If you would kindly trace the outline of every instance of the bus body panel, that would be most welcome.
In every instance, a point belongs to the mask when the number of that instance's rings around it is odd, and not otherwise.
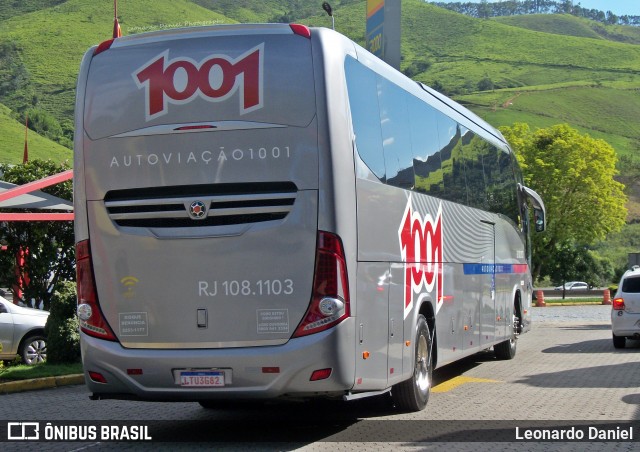
[[[303,318],[311,293],[317,226],[318,155],[315,99],[309,39],[290,35],[240,35],[235,39],[203,33],[203,36],[111,48],[95,56],[89,70],[84,113],[84,129],[92,139],[84,140],[85,190],[94,269],[105,316],[123,346],[131,348],[213,348],[285,343]],[[209,94],[217,76],[221,91],[230,76],[236,85],[224,99]],[[253,111],[242,111],[251,90],[258,90]],[[198,87],[189,99],[174,100],[197,81]],[[153,97],[156,82],[162,89],[157,103]],[[203,79],[202,72],[212,60],[217,62]],[[299,58],[303,71],[293,65],[292,54]],[[139,75],[157,64],[153,74]],[[193,207],[201,210],[202,219],[193,214]],[[254,52],[252,66],[244,62]],[[108,117],[123,109],[127,114]],[[293,84],[292,72],[301,80]],[[255,75],[254,86],[246,81]]]
[[[411,295],[390,297],[388,306],[404,305],[406,339],[410,340],[418,314],[407,309],[418,309],[426,299],[435,311],[435,331],[438,367],[507,340],[511,337],[516,294],[526,300],[530,296],[531,282],[524,250],[524,226],[515,224],[521,217],[516,190],[516,174],[511,172],[512,154],[501,135],[479,119],[463,108],[456,110],[452,105],[432,96],[357,46],[358,61],[345,58],[347,84],[353,92],[350,105],[355,123],[359,114],[368,126],[360,130],[354,125],[357,145],[355,161],[358,225],[358,261],[374,268],[373,262],[398,262],[404,269],[389,283],[402,285]],[[429,165],[428,158],[450,158],[459,146],[497,158],[510,188],[510,217],[423,194],[415,190],[413,172]],[[416,121],[421,115],[405,112],[397,99],[408,95],[421,105],[427,105],[448,121],[443,123],[434,115],[431,119],[438,127]],[[422,127],[433,127],[434,136],[441,141],[424,158],[407,137]],[[405,248],[414,241],[426,240],[426,255],[414,254],[409,259]],[[530,309],[525,306],[526,318],[522,320],[525,332],[530,324]],[[468,165],[464,184],[470,186],[469,177],[478,177]],[[403,225],[412,228],[405,241],[402,236]],[[443,124],[457,126],[449,135]],[[377,140],[382,143],[380,150],[372,152]],[[375,129],[375,137],[360,138]],[[429,254],[437,247],[441,254],[437,256]],[[455,188],[449,179],[444,189]],[[383,322],[378,320],[376,326],[382,329]],[[441,237],[434,234],[440,227]]]
[[[353,353],[353,319],[349,319],[333,329],[317,334],[291,340],[285,345],[223,349],[127,349],[116,343],[82,335],[81,350],[85,369],[100,373],[107,379],[107,384],[95,382],[85,372],[87,388],[98,398],[137,398],[145,400],[166,400],[199,401],[208,399],[298,397],[320,396],[339,397],[354,383]],[[180,387],[179,371],[196,371],[213,370],[225,372],[225,387]],[[332,369],[331,378],[310,382],[313,371],[327,368]]]

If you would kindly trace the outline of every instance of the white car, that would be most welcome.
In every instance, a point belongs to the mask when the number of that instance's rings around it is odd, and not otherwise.
[[[640,266],[635,266],[626,272],[622,277],[612,303],[611,320],[612,325],[613,343],[615,348],[625,348],[626,339],[640,339]]]
[[[31,365],[46,361],[46,339],[43,330],[50,312],[18,306],[0,296],[0,343],[2,347],[0,354],[0,360],[12,360],[19,356],[25,364]]]
[[[585,282],[577,281],[571,281],[573,282],[569,282],[565,283],[565,290],[588,290],[590,289],[589,285]],[[561,290],[563,289],[562,285],[555,287],[554,290]]]

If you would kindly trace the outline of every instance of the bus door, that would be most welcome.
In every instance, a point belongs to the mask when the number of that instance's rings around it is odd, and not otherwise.
[[[356,343],[356,378],[354,390],[372,390],[381,389],[387,386],[387,376],[388,336],[389,330],[388,321],[388,308],[389,302],[388,285],[389,263],[358,262],[357,290],[358,298],[357,304]]]
[[[479,307],[480,311],[479,340],[478,346],[490,343],[494,341],[497,315],[496,310],[495,245],[495,223],[485,220],[481,220],[478,229],[478,241],[482,246],[482,255],[480,263],[475,265],[474,272],[478,278],[478,286],[480,300]]]
[[[401,381],[403,368],[404,318],[404,283],[405,265],[401,263],[391,263],[387,260],[398,248],[398,240],[380,240],[380,237],[389,236],[389,231],[398,231],[397,215],[380,216],[380,212],[393,212],[400,204],[395,197],[389,195],[386,187],[378,182],[357,179],[358,250],[356,324],[356,378],[354,390],[379,390]]]

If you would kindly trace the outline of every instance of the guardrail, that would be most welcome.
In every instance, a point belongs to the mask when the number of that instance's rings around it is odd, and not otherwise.
[[[603,289],[599,289],[595,289],[587,290],[565,290],[564,293],[566,298],[590,298],[599,297],[603,295]],[[536,293],[541,290],[543,293],[545,298],[558,298],[563,296],[563,290],[547,289],[533,289]]]
[[[602,297],[602,304],[607,305],[611,305],[611,294],[609,289],[593,289],[589,290],[564,290],[564,299],[570,300],[584,298],[598,298]],[[534,305],[540,307],[546,306],[545,299],[553,299],[555,300],[562,299],[563,295],[563,290],[547,289],[535,289],[533,295]]]

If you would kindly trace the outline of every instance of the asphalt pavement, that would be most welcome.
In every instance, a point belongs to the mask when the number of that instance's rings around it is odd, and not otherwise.
[[[539,324],[547,324],[557,322],[573,322],[577,321],[594,322],[609,322],[611,307],[607,305],[582,305],[560,306],[547,305],[546,307],[536,307],[532,308],[532,322],[534,325]],[[34,390],[45,389],[69,385],[77,385],[84,384],[84,377],[82,374],[65,376],[40,378],[28,380],[23,380],[4,383],[0,383],[0,394],[4,394]]]
[[[195,403],[155,403],[113,400],[91,401],[83,385],[60,386],[55,389],[0,395],[0,419],[45,423],[101,425],[129,421],[148,426],[153,440],[145,442],[82,441],[76,442],[0,443],[2,450],[151,450],[190,450],[203,448],[221,450],[302,450],[324,452],[336,450],[353,451],[385,450],[500,451],[532,450],[544,452],[559,450],[576,452],[610,450],[635,451],[640,433],[640,387],[637,377],[640,373],[640,341],[633,341],[623,350],[613,349],[610,328],[610,306],[592,305],[588,306],[550,306],[532,309],[533,329],[519,338],[517,355],[512,361],[499,361],[491,352],[483,352],[437,370],[427,410],[416,413],[399,413],[382,398],[366,399],[345,404],[321,403],[239,405],[223,410],[205,410]],[[570,441],[556,442],[525,439],[526,434],[537,435],[544,431],[589,432],[600,427],[620,432],[634,428],[633,441]]]

